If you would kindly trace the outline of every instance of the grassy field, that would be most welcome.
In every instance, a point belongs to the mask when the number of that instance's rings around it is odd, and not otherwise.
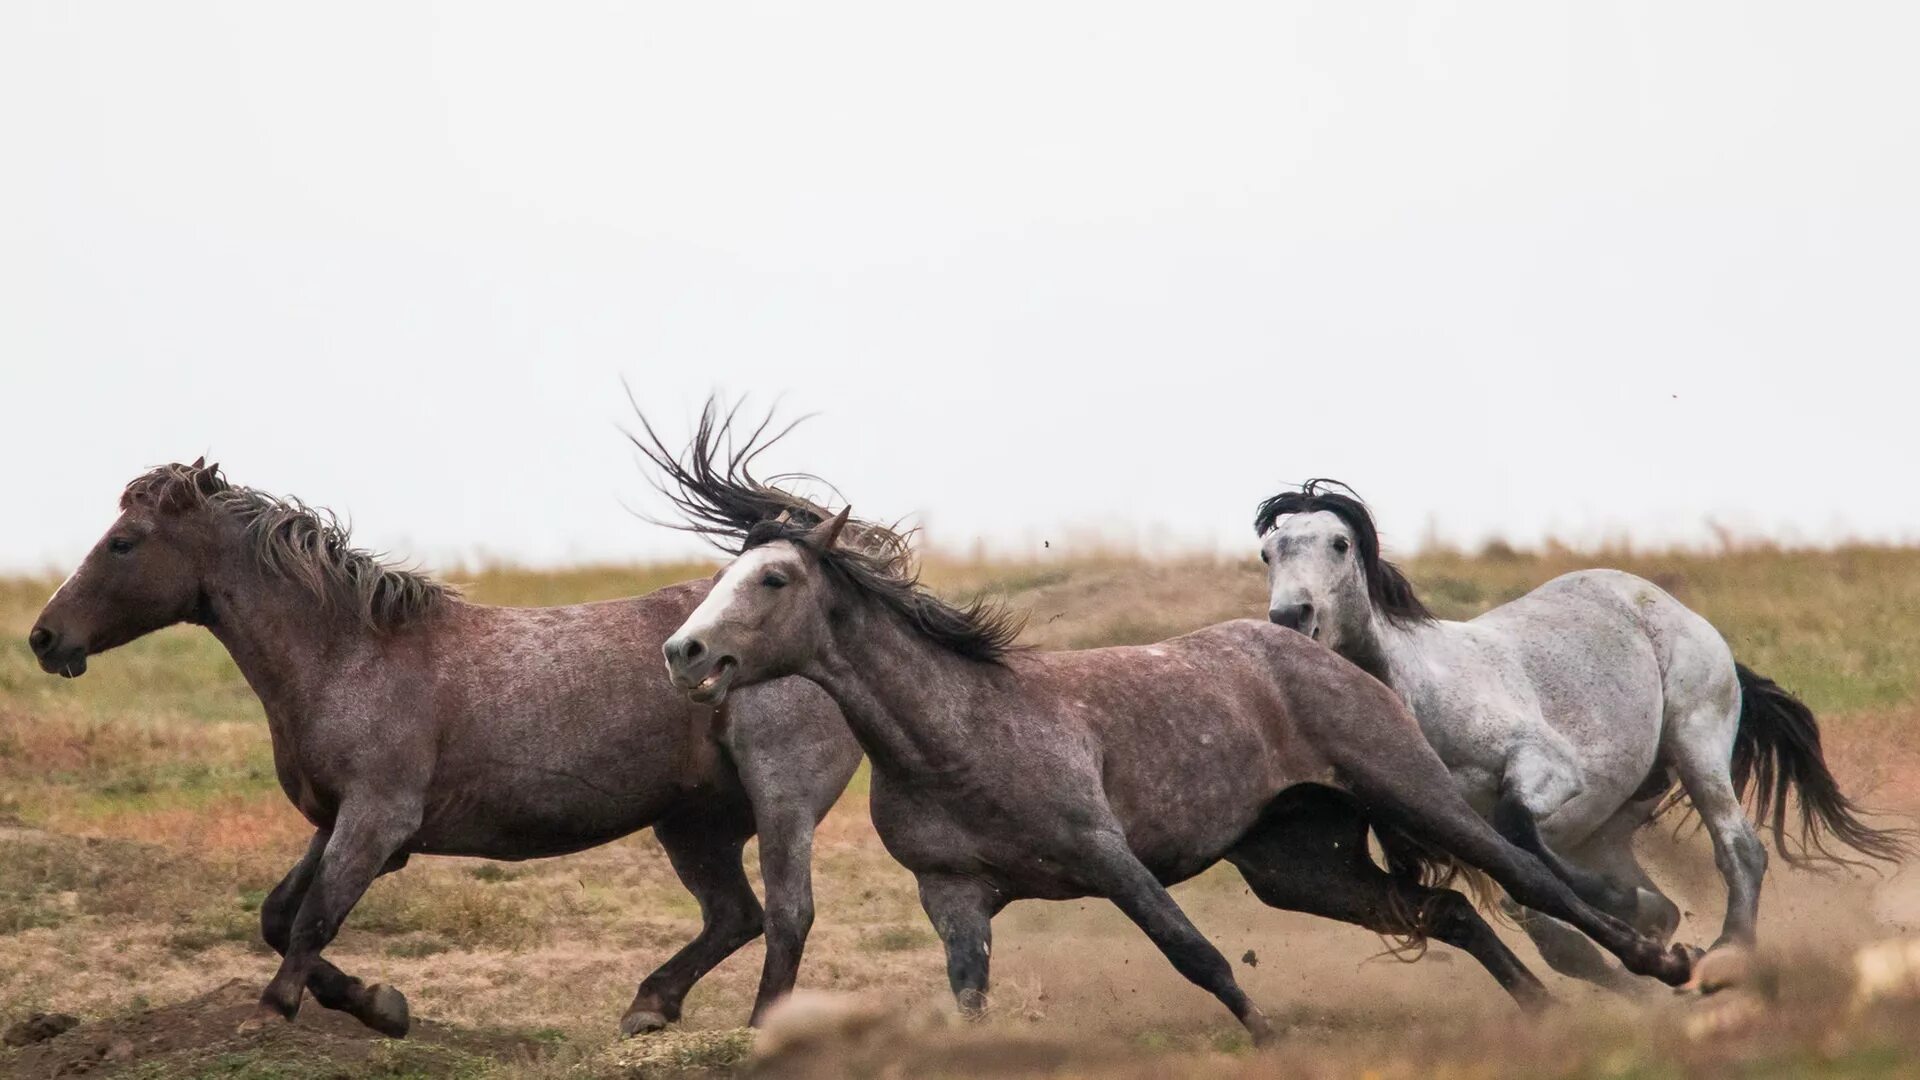
[[[405,989],[422,1030],[404,1045],[369,1039],[311,1004],[293,1031],[243,1041],[226,1033],[273,967],[256,927],[259,902],[304,846],[309,831],[277,787],[260,707],[222,651],[204,631],[175,627],[96,660],[82,680],[49,678],[30,659],[23,638],[54,580],[0,579],[0,1027],[36,1011],[60,1010],[105,1024],[95,1065],[147,1076],[652,1075],[731,1068],[745,1051],[742,1023],[758,971],[759,946],[747,947],[693,992],[682,1032],[619,1046],[611,1036],[636,980],[697,929],[698,914],[649,835],[563,859],[516,865],[430,858],[376,884],[329,954],[346,969]],[[906,1017],[857,1047],[839,1046],[829,1072],[913,1075],[1683,1076],[1920,1075],[1920,1013],[1846,1009],[1850,948],[1920,922],[1920,887],[1908,880],[1773,874],[1762,931],[1781,956],[1780,998],[1761,1021],[1716,1020],[1714,999],[1621,1001],[1554,979],[1567,1008],[1539,1025],[1518,1025],[1490,979],[1440,946],[1417,965],[1385,960],[1370,934],[1260,908],[1230,871],[1217,869],[1175,892],[1228,956],[1259,955],[1239,969],[1251,994],[1295,1032],[1276,1052],[1253,1054],[1222,1009],[1183,982],[1110,908],[1091,903],[1015,905],[996,924],[996,1012],[983,1026],[943,1026],[944,968],[907,874],[887,859],[867,823],[861,781],[824,825],[816,871],[819,913],[801,985],[882,995]],[[1920,550],[1857,547],[1828,552],[1736,550],[1714,555],[1509,550],[1421,555],[1405,567],[1440,615],[1469,617],[1576,566],[1610,565],[1647,575],[1716,623],[1745,662],[1804,696],[1822,716],[1834,769],[1872,805],[1920,810]],[[1265,609],[1258,562],[1064,555],[1054,562],[930,561],[926,577],[949,596],[998,591],[1031,613],[1028,639],[1051,649],[1145,642]],[[632,594],[710,571],[700,564],[528,572],[502,568],[450,575],[480,602],[539,605]],[[1699,837],[1648,836],[1652,859],[1690,912],[1681,936],[1705,943],[1717,929],[1722,902]],[[130,1058],[115,1045],[115,1024],[207,1031],[163,1055]],[[38,1069],[48,1058],[0,1048],[0,1074]]]

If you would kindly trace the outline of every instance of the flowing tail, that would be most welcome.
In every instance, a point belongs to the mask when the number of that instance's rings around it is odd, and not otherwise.
[[[1875,829],[1861,820],[1862,809],[1842,792],[1824,760],[1818,724],[1810,708],[1771,680],[1736,662],[1742,702],[1730,772],[1735,790],[1745,800],[1751,783],[1753,789],[1749,804],[1757,821],[1772,825],[1776,849],[1791,866],[1821,861],[1858,866],[1860,861],[1834,853],[1828,841],[1835,841],[1867,857],[1895,863],[1913,853],[1914,832],[1909,829]],[[1798,851],[1790,848],[1787,823],[1789,791],[1799,796]]]

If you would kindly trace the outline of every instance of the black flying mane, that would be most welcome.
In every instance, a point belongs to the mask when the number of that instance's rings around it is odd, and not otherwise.
[[[1257,535],[1264,537],[1284,515],[1322,511],[1333,513],[1346,525],[1354,537],[1370,601],[1379,612],[1390,620],[1402,624],[1432,621],[1433,617],[1417,596],[1411,584],[1395,565],[1380,556],[1378,533],[1369,509],[1345,483],[1318,477],[1307,481],[1298,490],[1279,493],[1259,504],[1254,523]],[[1328,489],[1337,486],[1346,493]]]

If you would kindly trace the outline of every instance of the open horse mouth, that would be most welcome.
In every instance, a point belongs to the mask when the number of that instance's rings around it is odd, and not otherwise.
[[[84,652],[75,651],[62,656],[49,655],[39,658],[39,664],[44,672],[68,678],[75,678],[85,673],[87,666],[87,657]]]
[[[737,665],[735,658],[729,656],[721,659],[706,677],[686,691],[690,699],[697,703],[706,704],[718,704],[725,696]]]

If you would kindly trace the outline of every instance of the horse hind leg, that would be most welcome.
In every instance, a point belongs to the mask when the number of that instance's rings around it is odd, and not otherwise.
[[[1686,981],[1692,970],[1691,955],[1683,950],[1666,950],[1621,921],[1587,904],[1535,854],[1505,840],[1463,800],[1441,760],[1424,741],[1404,740],[1394,743],[1373,740],[1330,743],[1347,786],[1372,808],[1369,812],[1416,838],[1488,873],[1519,903],[1572,924],[1618,958],[1634,973],[1653,976],[1676,986]]]
[[[669,818],[658,823],[654,830],[679,878],[697,900],[702,916],[702,928],[698,935],[642,981],[619,1025],[625,1037],[660,1030],[680,1017],[685,996],[704,974],[763,932],[764,912],[746,877],[741,859],[749,830],[731,815],[722,817],[692,816]]]
[[[1515,922],[1533,943],[1548,967],[1560,974],[1587,982],[1617,994],[1637,996],[1649,985],[1610,962],[1591,940],[1563,922],[1519,905],[1506,896],[1501,899],[1501,911]]]
[[[1472,954],[1524,1010],[1536,1011],[1552,1002],[1544,986],[1503,943],[1467,899],[1455,890],[1430,888],[1390,875],[1375,864],[1368,852],[1365,820],[1351,803],[1329,791],[1293,795],[1226,855],[1263,902],[1280,909],[1300,911],[1365,927],[1382,935],[1427,935]]]
[[[1535,856],[1563,881],[1585,902],[1616,918],[1632,923],[1641,908],[1638,890],[1562,857],[1549,846],[1539,832],[1537,816],[1517,793],[1509,789],[1503,791],[1493,810],[1491,821],[1496,831],[1509,843]]]
[[[1185,978],[1214,995],[1246,1027],[1256,1046],[1272,1041],[1272,1025],[1238,985],[1228,961],[1192,923],[1150,869],[1131,850],[1117,824],[1089,835],[1079,847],[1075,873],[1092,891],[1112,901],[1142,931]]]
[[[1714,947],[1731,944],[1751,945],[1755,939],[1760,892],[1768,860],[1766,849],[1746,814],[1732,781],[1729,764],[1738,720],[1738,694],[1726,709],[1704,702],[1675,725],[1671,753],[1684,790],[1703,822],[1712,842],[1716,865],[1728,888],[1726,918]]]
[[[1665,794],[1670,782],[1663,767],[1633,800],[1622,807],[1571,854],[1572,860],[1617,884],[1633,888],[1636,900],[1633,913],[1625,920],[1642,934],[1664,943],[1671,939],[1680,925],[1681,912],[1677,904],[1662,892],[1640,863],[1634,851],[1634,836],[1653,818],[1665,801]]]
[[[306,985],[321,1006],[348,1013],[376,1031],[393,1038],[404,1037],[410,1027],[410,1012],[406,999],[397,989],[381,983],[369,984],[342,971],[322,956],[315,960]],[[282,957],[289,951],[293,920],[311,884],[331,834],[327,829],[317,831],[306,853],[261,904],[262,938]],[[390,873],[406,863],[405,854],[392,857],[379,873]]]

